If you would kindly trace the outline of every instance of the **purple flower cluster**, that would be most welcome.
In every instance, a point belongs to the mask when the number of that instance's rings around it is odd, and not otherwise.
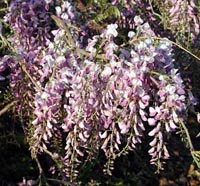
[[[198,10],[197,5],[194,0],[187,1],[183,0],[172,0],[168,1],[159,1],[157,2],[159,6],[161,13],[161,15],[166,15],[165,23],[165,27],[168,27],[172,32],[178,36],[181,35],[181,39],[185,41],[187,41],[188,37],[189,36],[193,42],[196,39],[200,32],[200,31],[199,8]]]
[[[19,44],[18,48],[23,51],[24,50],[28,51],[30,50],[37,49],[38,45],[42,47],[47,45],[47,42],[50,37],[50,16],[47,11],[45,2],[44,0],[40,0],[36,1],[34,0],[28,1],[14,0],[11,4],[9,8],[9,13],[6,15],[5,20],[8,21],[14,31],[18,33],[18,40]],[[16,38],[13,38],[13,42],[14,42]]]
[[[163,1],[157,0],[146,1],[138,0],[125,1],[115,0],[111,0],[112,4],[118,7],[121,13],[120,19],[118,22],[121,27],[127,28],[134,29],[135,24],[132,18],[138,14],[144,19],[152,23],[151,25],[158,34],[164,36],[168,36],[167,29],[171,31],[171,33],[176,35],[176,37],[184,44],[190,41],[194,42],[198,38],[200,31],[199,9],[197,3],[193,0],[188,1],[184,0],[167,0]],[[166,31],[162,31],[160,25],[162,24]],[[160,22],[156,21],[159,16]]]
[[[40,75],[38,72],[40,68],[41,58],[42,51],[43,51],[50,41],[51,36],[50,31],[50,16],[47,10],[46,4],[44,0],[34,1],[26,1],[14,0],[10,5],[9,10],[7,14],[4,19],[8,22],[11,27],[14,34],[9,37],[9,40],[12,44],[12,53],[14,53],[14,57],[12,56],[4,56],[1,60],[1,65],[5,68],[10,69],[10,74],[8,78],[10,79],[10,87],[12,88],[12,92],[13,96],[16,100],[16,111],[19,116],[24,116],[31,117],[32,111],[26,108],[28,107],[33,108],[32,102],[34,97],[35,89],[39,87],[38,79]],[[32,78],[28,77],[28,73]],[[20,101],[23,100],[23,102]]]
[[[75,9],[69,1],[56,4],[55,9],[59,28],[51,29],[51,21],[48,9],[53,1],[15,1],[11,4],[10,11],[7,17],[9,24],[16,30],[11,39],[14,45],[17,58],[6,56],[0,61],[0,73],[9,67],[11,71],[10,78],[10,85],[13,90],[13,95],[18,104],[18,114],[22,113],[24,105],[26,112],[25,116],[28,117],[29,143],[33,157],[39,153],[46,152],[53,158],[58,169],[65,173],[66,177],[70,177],[71,181],[78,175],[79,167],[86,161],[94,157],[101,149],[108,161],[105,167],[105,171],[110,174],[113,167],[113,161],[119,156],[135,149],[137,144],[143,142],[146,132],[152,139],[149,144],[150,148],[148,152],[151,157],[150,164],[156,164],[160,170],[163,163],[169,156],[165,140],[165,134],[176,130],[181,122],[185,121],[187,117],[188,96],[192,95],[186,92],[183,81],[178,70],[174,67],[173,62],[172,45],[165,39],[158,39],[148,23],[143,21],[140,16],[134,16],[131,20],[132,28],[127,35],[128,41],[121,45],[117,42],[121,25],[114,23],[108,24],[101,34],[88,36],[87,30],[76,29],[75,27],[81,23],[76,24]],[[59,148],[55,146],[55,141],[62,141]],[[26,105],[20,101],[26,97]],[[83,40],[87,40],[87,45],[83,44]],[[113,0],[113,4],[118,2]],[[132,9],[128,5],[127,9]],[[76,46],[71,46],[74,42]]]
[[[113,160],[121,154],[134,149],[137,143],[141,143],[144,136],[144,132],[148,125],[152,128],[148,135],[154,139],[150,143],[150,148],[149,153],[152,157],[151,162],[153,164],[159,162],[162,169],[162,160],[168,158],[169,154],[163,139],[164,132],[173,132],[178,126],[180,121],[184,120],[187,115],[185,94],[183,82],[177,69],[174,68],[173,62],[171,45],[166,41],[160,41],[156,44],[153,38],[154,34],[147,22],[145,24],[138,15],[134,19],[137,26],[137,38],[133,46],[122,47],[116,44],[114,40],[118,36],[117,25],[113,24],[108,25],[101,35],[96,35],[89,39],[86,49],[90,55],[85,59],[80,60],[72,51],[68,51],[64,38],[64,33],[61,28],[55,35],[55,39],[50,45],[42,60],[44,64],[40,74],[42,90],[37,93],[34,100],[35,110],[35,119],[32,123],[35,127],[34,137],[35,141],[35,147],[41,147],[40,151],[47,149],[51,146],[51,140],[57,131],[61,131],[62,136],[66,136],[65,155],[59,155],[60,159],[63,163],[63,170],[67,176],[77,175],[77,170],[80,164],[90,158],[102,148],[108,160]],[[44,79],[48,79],[50,81],[42,86]],[[100,45],[102,50],[97,49]],[[134,39],[134,34],[130,37]]]

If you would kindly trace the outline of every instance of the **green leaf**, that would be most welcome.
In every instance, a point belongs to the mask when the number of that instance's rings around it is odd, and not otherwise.
[[[191,152],[193,159],[198,167],[199,169],[200,167],[200,151],[193,151]]]
[[[110,6],[105,10],[101,13],[97,14],[97,15],[93,21],[96,23],[98,23],[105,20],[106,19],[113,16],[113,17],[118,19],[120,16],[120,12],[118,8],[114,6],[110,5],[112,6]]]

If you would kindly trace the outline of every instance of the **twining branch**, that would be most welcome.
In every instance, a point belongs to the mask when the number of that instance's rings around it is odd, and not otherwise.
[[[68,38],[69,40],[69,45],[73,47],[75,50],[76,46],[74,40],[67,26],[62,20],[57,17],[53,15],[51,16],[52,18],[60,28],[65,30]],[[181,49],[195,58],[199,61],[200,61],[200,58],[185,48],[175,42],[170,40],[167,38],[162,38],[158,37],[154,36],[156,37],[150,37],[153,39],[159,40],[166,41],[176,46]],[[141,39],[147,39],[147,37],[142,37],[138,38],[134,38],[130,41],[128,43],[124,43],[119,47],[123,47],[127,45],[128,44],[132,45],[136,42],[135,41],[143,40]],[[87,52],[81,49],[76,49],[76,50],[79,54],[82,53],[80,54],[88,56],[91,55]],[[97,59],[98,58],[105,60],[105,57],[100,55],[97,55]]]
[[[0,111],[0,116],[7,112],[8,110],[14,106],[15,102],[14,100],[13,102],[12,102],[7,105],[1,110]]]
[[[152,12],[155,16],[159,17],[160,20],[164,19],[162,17],[162,16],[154,11],[152,3],[152,0],[149,0],[149,2],[150,8]]]
[[[172,44],[173,45],[174,45],[181,49],[195,58],[200,62],[200,58],[185,48],[175,42],[170,40],[167,38],[162,38],[154,36],[155,37],[151,37],[151,39],[159,40],[164,41],[166,41]],[[143,39],[147,39],[149,37],[141,37],[137,38],[133,38],[132,40],[130,40],[128,44],[133,45],[135,42]],[[127,43],[124,43],[120,46],[123,47],[127,45]]]
[[[190,150],[190,152],[193,152],[194,151],[194,147],[192,143],[192,141],[187,128],[184,123],[185,122],[182,122],[180,123],[184,131],[186,136],[187,136],[188,143]]]
[[[1,7],[0,12],[4,12],[7,11],[7,8],[2,8]]]
[[[41,89],[39,86],[32,77],[27,70],[25,64],[24,64],[21,62],[19,62],[20,65],[25,74],[28,76],[31,81],[35,86],[38,91],[42,90]]]
[[[38,185],[41,186],[43,186],[43,182],[42,179],[44,179],[45,183],[46,186],[50,186],[47,181],[45,176],[44,173],[43,169],[37,156],[34,157],[34,158],[37,164],[39,171],[39,176],[38,181],[39,181]]]
[[[70,32],[69,27],[68,29],[68,23],[67,25],[59,18],[53,15],[51,16],[52,18],[55,22],[58,27],[64,30],[65,30],[68,41],[68,45],[73,48],[71,49],[74,50],[75,50],[79,57],[83,56],[90,57],[91,55],[90,53],[84,50],[77,47],[76,46],[75,42],[71,33]],[[104,60],[105,61],[107,60],[105,56],[103,55],[97,54],[95,57],[95,58]],[[79,31],[81,30],[76,27],[72,27],[74,28]],[[69,25],[71,28],[72,26]]]
[[[76,186],[76,184],[71,183],[64,181],[56,179],[50,178],[49,178],[46,180],[60,184],[62,184],[66,186]]]

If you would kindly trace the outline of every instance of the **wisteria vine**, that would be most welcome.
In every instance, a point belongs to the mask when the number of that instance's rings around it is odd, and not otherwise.
[[[135,149],[138,143],[142,143],[147,134],[151,139],[148,152],[151,158],[150,163],[156,165],[158,170],[163,169],[163,163],[170,157],[165,139],[166,134],[179,130],[187,119],[188,109],[197,103],[192,94],[185,86],[179,70],[174,65],[172,43],[165,38],[159,38],[148,23],[144,21],[133,7],[144,6],[140,1],[133,1],[130,5],[126,2],[121,13],[122,20],[113,19],[101,32],[90,31],[90,26],[81,25],[82,18],[71,1],[51,1],[37,0],[27,1],[13,0],[5,19],[14,31],[13,35],[8,39],[12,45],[13,55],[7,55],[0,59],[0,69],[2,80],[9,79],[15,104],[16,114],[25,120],[25,130],[33,158],[37,158],[38,154],[43,153],[50,155],[55,164],[50,169],[53,173],[57,172],[61,176],[68,177],[72,182],[77,177],[80,167],[100,152],[104,153],[107,160],[104,171],[108,174],[112,173],[114,159]],[[128,28],[123,42],[119,42],[120,29]],[[193,14],[195,35],[199,33],[199,27],[196,19]],[[177,5],[169,10],[171,16],[177,14]],[[121,6],[120,1],[111,1],[110,5]],[[3,78],[3,72],[9,68],[9,76]],[[149,11],[150,20],[154,20],[154,12]],[[191,4],[188,11],[195,7]],[[150,11],[153,7],[147,3]]]

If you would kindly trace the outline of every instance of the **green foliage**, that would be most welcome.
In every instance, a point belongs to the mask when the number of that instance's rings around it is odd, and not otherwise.
[[[117,7],[111,5],[109,6],[108,7],[101,10],[99,14],[97,14],[93,21],[95,22],[93,23],[97,23],[97,24],[107,19],[108,18],[113,17],[118,19],[120,17],[120,13],[118,9],[117,8]]]
[[[193,159],[198,167],[199,169],[200,167],[200,151],[193,151],[191,152]]]

